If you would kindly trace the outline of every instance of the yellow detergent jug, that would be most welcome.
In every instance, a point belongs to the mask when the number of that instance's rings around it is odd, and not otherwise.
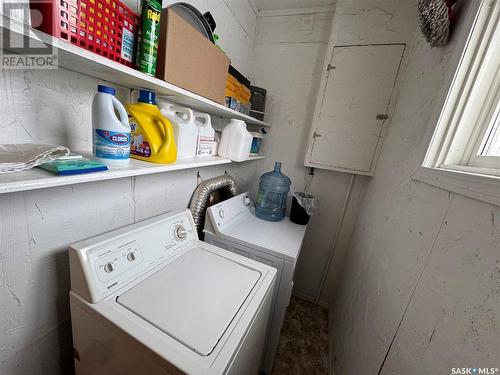
[[[165,164],[175,162],[177,158],[177,151],[175,143],[172,125],[169,120],[162,115],[156,104],[155,92],[146,90],[140,90],[138,103],[134,104],[129,103],[125,105],[129,116],[129,121],[131,129],[131,136],[130,157],[149,162]]]

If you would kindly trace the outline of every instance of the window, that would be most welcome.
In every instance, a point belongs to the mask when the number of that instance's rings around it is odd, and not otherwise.
[[[500,4],[500,0],[481,0],[475,19],[437,125],[434,135],[423,163],[425,178],[415,178],[429,181],[429,176],[440,186],[445,180],[445,188],[463,193],[467,190],[475,190],[474,194],[494,196],[495,200],[485,199],[491,202],[500,203]],[[484,187],[478,185],[489,185],[486,192],[480,192]]]

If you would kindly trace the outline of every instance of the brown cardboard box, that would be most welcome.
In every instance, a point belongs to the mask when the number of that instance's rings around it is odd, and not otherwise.
[[[224,105],[226,83],[230,59],[212,43],[173,11],[165,7],[162,12],[161,19],[160,40],[157,65],[157,77],[178,86]]]

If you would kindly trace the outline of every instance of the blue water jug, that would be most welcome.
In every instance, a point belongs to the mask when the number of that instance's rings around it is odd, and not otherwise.
[[[256,216],[264,220],[271,221],[280,221],[285,217],[287,196],[290,189],[291,180],[281,172],[281,162],[275,162],[274,170],[263,174],[260,179],[259,190],[255,210]]]

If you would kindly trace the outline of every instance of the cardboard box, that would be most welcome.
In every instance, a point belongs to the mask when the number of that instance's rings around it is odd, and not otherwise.
[[[160,40],[157,65],[157,77],[178,86],[224,105],[226,84],[230,59],[212,43],[171,9],[164,8],[161,17]]]

